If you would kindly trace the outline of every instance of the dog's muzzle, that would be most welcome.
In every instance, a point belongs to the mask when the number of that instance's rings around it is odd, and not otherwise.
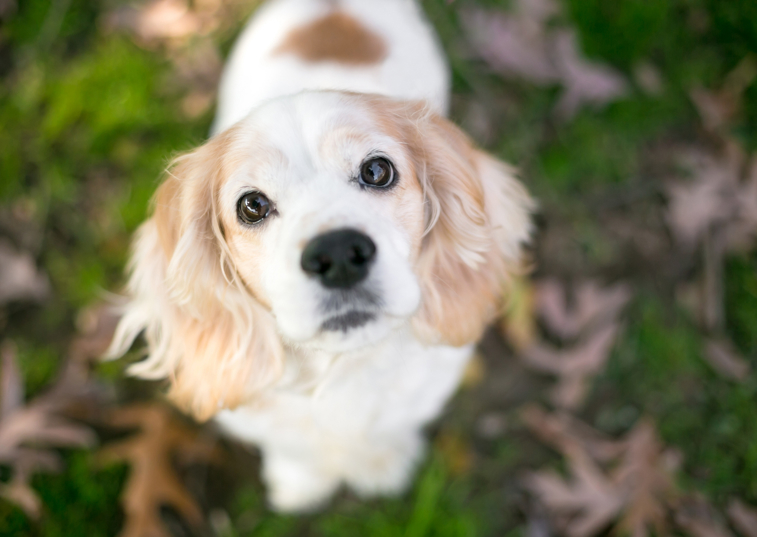
[[[311,240],[306,246],[301,257],[301,267],[309,275],[317,278],[324,287],[331,289],[350,289],[366,278],[376,255],[376,245],[368,236],[354,229],[341,229],[320,235]]]

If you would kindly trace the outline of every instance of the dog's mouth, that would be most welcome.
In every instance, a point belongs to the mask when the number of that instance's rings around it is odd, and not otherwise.
[[[320,328],[324,331],[339,332],[346,333],[351,330],[363,326],[376,319],[376,314],[371,312],[353,310],[331,317],[324,322]]]
[[[377,292],[363,286],[347,290],[335,290],[327,295],[321,305],[322,312],[327,316],[321,327],[322,332],[337,332],[346,333],[354,329],[364,326],[377,318],[377,313],[384,303]]]

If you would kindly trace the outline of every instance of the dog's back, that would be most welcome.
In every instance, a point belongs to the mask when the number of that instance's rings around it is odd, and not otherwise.
[[[328,89],[381,94],[405,100],[426,100],[435,111],[444,114],[447,110],[449,94],[448,69],[435,35],[415,0],[269,0],[259,10],[249,23],[236,43],[225,69],[220,88],[217,116],[212,131],[217,133],[231,126],[265,100],[306,90]]]

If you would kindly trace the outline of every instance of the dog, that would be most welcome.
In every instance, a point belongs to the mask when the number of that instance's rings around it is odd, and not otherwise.
[[[445,118],[449,102],[449,69],[436,36],[415,0],[269,0],[255,13],[234,46],[222,77],[212,137],[202,146],[175,159],[155,195],[153,214],[136,233],[129,269],[128,298],[109,355],[122,356],[142,332],[147,344],[147,358],[130,366],[129,373],[148,379],[168,379],[170,400],[200,420],[214,419],[230,436],[259,447],[270,507],[288,513],[320,508],[344,484],[363,497],[399,494],[407,487],[426,448],[422,428],[437,417],[456,388],[485,328],[499,314],[508,280],[521,266],[522,251],[530,236],[533,202],[509,166],[479,150],[464,133]]]

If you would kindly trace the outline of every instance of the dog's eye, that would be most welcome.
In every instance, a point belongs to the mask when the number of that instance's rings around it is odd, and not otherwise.
[[[378,157],[365,161],[361,167],[360,182],[365,185],[373,187],[380,187],[382,188],[390,186],[393,182],[395,177],[395,172],[391,163],[388,160]]]
[[[238,216],[244,223],[251,224],[255,224],[260,222],[270,214],[272,209],[272,205],[269,199],[263,194],[259,192],[252,192],[243,196],[238,203]]]

